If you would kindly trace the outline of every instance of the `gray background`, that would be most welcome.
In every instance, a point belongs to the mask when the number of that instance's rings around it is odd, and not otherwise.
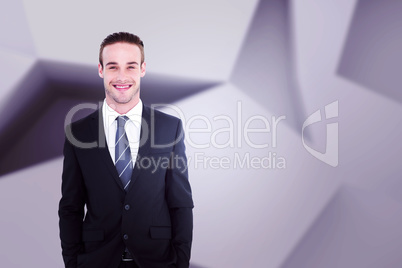
[[[63,125],[67,112],[78,103],[97,103],[105,97],[102,82],[97,73],[98,47],[103,38],[115,31],[128,31],[138,34],[144,41],[148,69],[141,88],[143,101],[147,103],[170,103],[182,111],[187,122],[194,116],[203,116],[211,121],[212,130],[224,129],[229,125],[215,116],[225,116],[233,120],[235,129],[242,128],[249,117],[258,115],[266,118],[287,116],[278,126],[276,147],[257,149],[243,142],[232,147],[218,148],[210,142],[211,135],[203,133],[187,133],[187,152],[195,205],[194,214],[195,220],[192,267],[280,267],[284,268],[317,267],[402,267],[402,218],[401,143],[398,139],[401,133],[402,94],[400,90],[402,53],[402,1],[346,0],[184,1],[97,1],[16,1],[2,4],[0,20],[0,149],[0,267],[62,267],[57,211],[61,185]],[[309,147],[325,152],[326,123],[337,123],[339,127],[339,166],[332,167],[313,157],[303,146],[301,138],[302,125],[309,115],[338,100],[339,117],[309,125],[306,141]],[[266,157],[269,152],[286,159],[286,169],[245,167],[215,168],[207,162],[195,162],[195,158],[227,157],[233,160],[237,156]],[[259,134],[252,136],[255,143],[270,141],[271,134]],[[208,148],[196,148],[189,141],[209,144]],[[216,137],[223,143],[228,138],[224,132]],[[194,121],[192,127],[206,127],[201,121]],[[177,114],[172,108],[164,107],[165,112]],[[238,118],[241,104],[241,124]]]

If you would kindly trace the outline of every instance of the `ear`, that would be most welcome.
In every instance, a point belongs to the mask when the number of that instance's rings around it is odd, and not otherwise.
[[[143,62],[141,65],[141,75],[140,73],[141,77],[144,77],[146,72],[146,62]]]
[[[102,78],[104,78],[103,72],[103,68],[101,64],[99,62],[98,67],[98,75]]]

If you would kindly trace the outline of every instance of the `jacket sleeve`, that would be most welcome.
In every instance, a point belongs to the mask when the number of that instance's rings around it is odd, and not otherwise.
[[[167,172],[166,179],[166,196],[170,212],[172,228],[172,242],[177,255],[176,267],[181,268],[188,268],[191,254],[191,250],[193,226],[193,216],[192,212],[193,204],[191,189],[188,177],[188,172],[187,159],[185,153],[184,134],[181,122],[179,120],[176,137],[177,144],[175,144],[171,160],[171,165]]]
[[[66,267],[77,267],[77,256],[82,250],[82,226],[84,214],[85,196],[85,190],[82,173],[76,156],[74,148],[66,137],[64,148],[64,160],[62,178],[62,197],[59,203],[59,225],[63,259]]]

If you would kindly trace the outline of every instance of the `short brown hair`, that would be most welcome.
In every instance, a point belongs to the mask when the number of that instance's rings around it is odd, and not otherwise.
[[[145,59],[144,52],[144,45],[142,40],[136,35],[126,32],[117,32],[119,33],[114,33],[107,36],[103,41],[100,46],[99,55],[99,61],[103,68],[103,59],[102,54],[105,46],[110,45],[121,42],[126,43],[133,44],[138,46],[141,52],[141,64],[143,63]]]

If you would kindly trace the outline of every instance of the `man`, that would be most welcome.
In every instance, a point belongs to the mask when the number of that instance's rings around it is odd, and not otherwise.
[[[90,115],[66,127],[66,139],[64,147],[64,162],[62,178],[62,197],[59,204],[60,232],[63,259],[66,267],[94,268],[141,267],[149,268],[166,267],[188,267],[189,263],[192,237],[192,212],[193,204],[187,172],[183,130],[181,120],[145,106],[140,99],[140,79],[145,76],[146,66],[144,59],[144,45],[139,37],[129,33],[121,32],[109,35],[101,44],[99,55],[99,76],[103,78],[106,96],[101,108]]]

